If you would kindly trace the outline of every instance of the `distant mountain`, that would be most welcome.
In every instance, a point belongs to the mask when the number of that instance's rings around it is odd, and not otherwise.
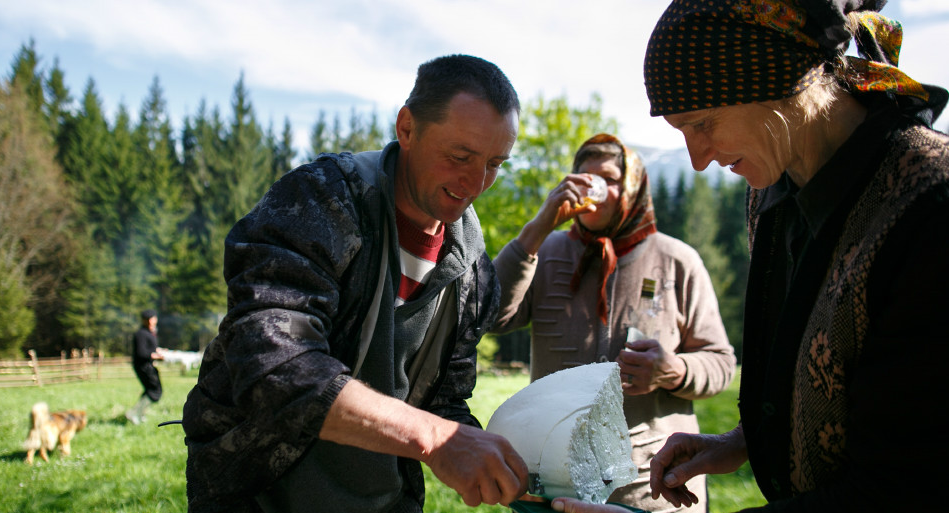
[[[663,175],[668,187],[672,188],[677,184],[680,175],[684,174],[687,184],[691,184],[692,177],[695,175],[688,152],[686,148],[664,149],[645,147],[634,147],[643,160],[652,186],[658,183],[659,177]],[[727,180],[740,179],[737,175],[733,174],[726,168],[720,166],[713,161],[710,166],[702,172],[707,176],[709,183],[713,185],[717,184],[719,179],[723,178]]]

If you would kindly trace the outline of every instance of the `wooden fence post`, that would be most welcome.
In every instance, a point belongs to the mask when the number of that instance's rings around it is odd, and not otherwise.
[[[90,371],[88,364],[89,358],[89,353],[88,349],[84,348],[79,352],[79,354],[81,365],[81,372],[80,372],[82,380],[88,380]]]
[[[30,365],[33,369],[34,381],[38,386],[42,387],[42,381],[39,370],[39,366],[37,356],[35,350],[28,350],[31,360]]]

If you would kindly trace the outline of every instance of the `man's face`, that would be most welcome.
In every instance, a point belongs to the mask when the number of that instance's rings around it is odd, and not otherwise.
[[[401,150],[395,181],[396,206],[419,227],[433,234],[441,223],[451,223],[460,218],[465,210],[479,195],[493,184],[502,163],[509,158],[518,133],[518,118],[515,110],[500,115],[491,104],[465,93],[459,93],[450,101],[445,119],[439,123],[430,123],[421,131],[407,108],[403,107],[398,116],[396,127]]]

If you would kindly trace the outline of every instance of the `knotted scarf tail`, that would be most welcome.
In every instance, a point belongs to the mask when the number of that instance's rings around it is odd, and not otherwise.
[[[608,279],[615,269],[617,260],[611,239],[607,237],[598,237],[593,244],[588,245],[587,249],[582,257],[578,266],[571,279],[570,286],[572,293],[576,293],[583,275],[596,253],[596,247],[599,247],[599,256],[602,262],[600,270],[597,309],[598,317],[604,325],[608,323],[608,304],[606,291]]]

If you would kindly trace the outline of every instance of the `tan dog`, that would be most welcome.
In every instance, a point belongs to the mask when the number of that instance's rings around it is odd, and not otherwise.
[[[69,410],[50,414],[47,404],[43,402],[35,403],[31,411],[31,427],[28,436],[23,445],[27,452],[26,463],[33,464],[34,454],[38,450],[42,459],[48,462],[48,452],[53,451],[58,443],[63,455],[68,456],[71,452],[70,442],[77,432],[85,428],[87,424],[87,417],[85,411],[77,410]]]

